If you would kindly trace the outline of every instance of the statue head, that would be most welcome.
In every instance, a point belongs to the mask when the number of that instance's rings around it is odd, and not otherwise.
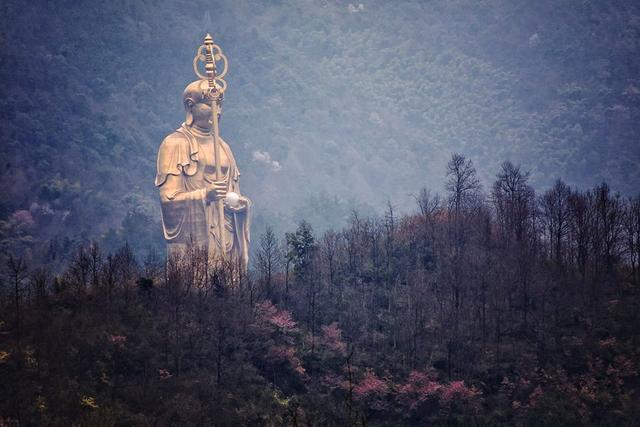
[[[209,129],[212,125],[211,120],[212,98],[208,96],[209,90],[208,82],[205,80],[198,80],[189,84],[185,89],[183,93],[183,102],[186,114],[185,124],[189,126],[194,125],[204,129]],[[220,119],[222,108],[223,94],[219,92],[220,86],[216,84],[216,90],[220,94],[215,98],[218,109],[218,119]]]

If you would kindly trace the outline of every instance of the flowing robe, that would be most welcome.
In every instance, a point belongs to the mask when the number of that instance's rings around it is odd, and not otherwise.
[[[215,180],[215,164],[213,140],[211,135],[203,134],[183,124],[180,128],[165,138],[159,148],[155,184],[159,188],[164,236],[167,242],[168,254],[181,253],[191,245],[196,245],[207,250],[210,258],[218,259],[223,251],[226,257],[239,263],[245,269],[248,262],[250,200],[242,196],[248,206],[241,212],[232,212],[225,208],[225,247],[221,249],[221,240],[219,234],[217,204],[206,200],[207,190]],[[240,175],[230,147],[219,137],[222,176],[222,180],[227,184],[227,191],[241,194],[238,181]]]

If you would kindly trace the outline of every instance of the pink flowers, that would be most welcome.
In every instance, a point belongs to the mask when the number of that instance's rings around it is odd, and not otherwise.
[[[354,389],[354,392],[357,398],[363,398],[369,395],[382,395],[386,394],[389,390],[387,383],[383,380],[377,377],[377,375],[371,370],[367,370],[363,379]]]
[[[122,335],[110,335],[110,340],[113,345],[119,349],[123,349],[125,344],[127,340],[127,337]]]
[[[600,346],[604,347],[605,348],[611,348],[616,346],[617,342],[616,338],[614,337],[609,337],[611,338],[604,339],[599,341]]]
[[[286,310],[280,310],[270,300],[266,300],[256,305],[256,320],[254,325],[263,333],[270,336],[274,344],[269,347],[267,353],[267,358],[269,362],[275,365],[280,364],[288,365],[295,373],[301,376],[306,376],[306,372],[299,357],[297,355],[296,347],[292,345],[295,340],[295,335],[298,331],[297,324],[293,319],[290,312]]]
[[[360,383],[356,385],[353,391],[355,399],[366,403],[369,408],[377,410],[385,410],[388,406],[388,396],[390,388],[386,381],[377,377],[377,375],[371,370],[367,370],[364,377]]]
[[[325,346],[331,350],[341,355],[346,355],[346,344],[342,340],[342,331],[338,327],[337,322],[334,322],[329,325],[321,327],[322,333],[322,341]]]
[[[538,385],[529,396],[529,407],[533,408],[537,405],[539,400],[543,397],[544,393],[540,385]]]
[[[269,322],[278,328],[284,331],[291,332],[295,331],[297,326],[296,322],[292,319],[291,314],[285,310],[281,310],[272,315]]]
[[[159,372],[159,376],[161,380],[166,380],[172,377],[172,375],[169,370],[165,369],[159,369],[158,372]]]
[[[290,313],[286,310],[279,310],[270,300],[266,300],[256,305],[257,321],[258,325],[264,328],[268,328],[270,325],[285,333],[292,333],[297,331],[297,324],[293,319]]]
[[[34,226],[35,222],[30,212],[26,210],[16,210],[11,216],[11,218],[15,223],[19,227],[30,228]]]
[[[415,410],[424,403],[431,400],[436,400],[439,398],[439,394],[443,388],[443,385],[437,382],[434,377],[430,376],[425,373],[417,371],[412,371],[409,376],[406,384],[402,385],[398,388],[398,400],[403,404],[408,406],[410,410]]]
[[[446,402],[453,400],[463,400],[461,401],[469,400],[480,394],[478,390],[473,387],[467,387],[463,381],[454,381],[443,387],[441,395],[442,400]]]
[[[472,410],[478,410],[481,392],[472,386],[468,386],[462,381],[453,381],[449,383],[442,383],[438,381],[436,375],[429,372],[411,371],[405,384],[396,384],[389,378],[379,378],[371,369],[367,369],[363,377],[355,386],[353,390],[355,400],[364,404],[367,408],[375,410],[388,410],[395,401],[405,416],[410,412],[426,412],[436,411],[440,408],[445,407],[449,408],[453,405],[462,405]],[[323,378],[325,384],[333,389],[338,388],[344,388],[344,379],[339,377],[327,377]]]

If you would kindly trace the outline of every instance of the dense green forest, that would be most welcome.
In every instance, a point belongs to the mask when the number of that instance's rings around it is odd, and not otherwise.
[[[210,260],[196,248],[180,257],[136,259],[129,244],[110,254],[94,242],[74,249],[72,260],[60,275],[11,255],[7,262],[0,303],[0,423],[23,425],[380,425],[634,425],[640,415],[640,291],[640,197],[623,199],[604,183],[582,193],[559,180],[546,192],[536,193],[529,183],[529,174],[507,161],[501,166],[489,193],[482,192],[474,165],[458,153],[447,163],[445,192],[441,198],[424,189],[417,198],[414,213],[400,216],[390,206],[383,216],[363,216],[354,212],[345,228],[316,234],[307,221],[280,238],[267,226],[257,243],[255,267],[247,275]]]
[[[269,223],[281,234],[304,218],[320,231],[345,225],[352,209],[381,213],[388,199],[402,212],[408,212],[422,185],[441,192],[441,177],[451,152],[462,152],[474,160],[481,180],[487,186],[502,161],[508,158],[531,171],[531,183],[539,191],[549,187],[558,177],[583,190],[605,180],[625,195],[632,195],[640,183],[638,131],[640,91],[638,49],[640,13],[637,1],[376,1],[354,2],[330,0],[304,1],[53,1],[4,1],[0,6],[1,143],[3,196],[0,201],[0,245],[29,249],[35,258],[46,259],[49,245],[63,249],[67,259],[74,243],[98,239],[108,250],[116,250],[121,235],[135,236],[130,243],[139,257],[152,248],[162,250],[157,193],[153,186],[156,153],[161,140],[182,122],[181,90],[194,78],[190,62],[206,31],[212,33],[230,59],[229,84],[221,126],[223,137],[231,144],[242,172],[242,189],[255,203],[255,233]]]

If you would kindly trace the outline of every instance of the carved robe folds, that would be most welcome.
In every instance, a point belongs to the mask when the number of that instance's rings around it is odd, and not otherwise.
[[[180,253],[192,244],[207,249],[210,258],[218,259],[223,251],[227,258],[237,262],[245,269],[248,261],[249,233],[249,213],[251,202],[247,198],[240,196],[247,208],[238,213],[225,208],[225,247],[221,248],[221,240],[219,234],[217,207],[215,202],[208,203],[206,199],[208,187],[215,181],[215,162],[212,135],[205,134],[183,124],[177,131],[166,137],[159,148],[155,184],[159,188],[164,236],[168,245],[168,254]],[[222,180],[226,183],[228,191],[240,194],[238,179],[240,175],[233,155],[228,145],[219,137],[221,160]]]

